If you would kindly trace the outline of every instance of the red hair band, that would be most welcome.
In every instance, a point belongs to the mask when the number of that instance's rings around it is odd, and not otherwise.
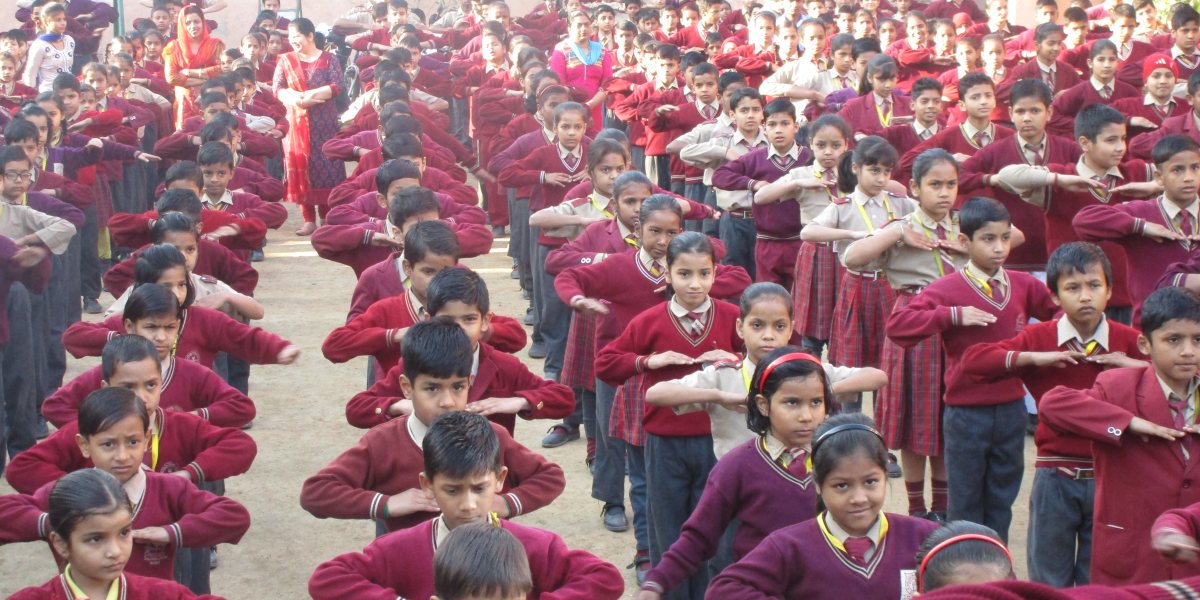
[[[812,355],[801,352],[786,353],[773,361],[765,368],[759,382],[758,389],[760,393],[764,389],[765,381],[773,370],[786,362],[797,360],[802,360],[814,363],[821,367],[820,361]]]
[[[925,555],[918,569],[917,578],[918,591],[924,593],[923,585],[924,573],[929,562],[933,556],[951,545],[965,541],[982,541],[993,544],[1001,549],[1006,556],[1011,566],[1013,559],[1010,551],[1002,542],[984,534],[970,533],[972,534],[963,534],[952,537],[936,545]]]

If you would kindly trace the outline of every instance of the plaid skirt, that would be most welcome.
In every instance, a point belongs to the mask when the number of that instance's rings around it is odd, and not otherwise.
[[[886,323],[895,301],[895,293],[884,276],[874,279],[864,278],[846,270],[843,274],[837,295],[830,341],[830,362],[837,365],[855,367],[879,367],[880,363]]]
[[[572,388],[580,388],[588,390],[594,390],[595,381],[594,368],[594,349],[597,318],[595,314],[572,311],[573,315],[568,334],[563,364],[558,382]]]
[[[644,412],[645,378],[641,373],[627,380],[621,387],[617,388],[611,412],[608,436],[624,440],[626,443],[638,446],[645,446],[645,433],[643,421]]]
[[[941,426],[943,407],[943,353],[941,335],[934,335],[909,348],[902,348],[889,339],[884,342],[883,369],[888,375],[888,384],[877,394],[876,413],[878,425],[889,448],[909,450],[924,456],[940,456],[943,452],[942,430]],[[910,292],[899,292],[895,305],[897,309],[911,302],[916,296]]]
[[[829,340],[832,329],[834,310],[838,287],[843,276],[844,271],[830,245],[805,242],[801,246],[794,273],[793,298],[795,329],[800,335],[820,340]]]

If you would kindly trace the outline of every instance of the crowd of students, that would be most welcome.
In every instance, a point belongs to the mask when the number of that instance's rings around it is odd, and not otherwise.
[[[604,529],[632,533],[636,598],[1156,598],[1200,595],[1200,493],[1192,492],[1200,405],[1200,11],[1182,3],[1160,16],[1152,0],[1017,3],[1037,21],[1031,29],[1009,23],[1010,1],[850,1],[544,3],[518,18],[503,1],[469,1],[428,15],[400,0],[357,6],[322,30],[268,0],[245,35],[217,17],[225,2],[153,0],[128,31],[107,37],[117,13],[101,1],[20,0],[21,28],[0,34],[0,301],[0,469],[17,493],[0,497],[0,543],[48,542],[61,574],[13,598],[181,598],[241,592],[210,580],[221,546],[253,534],[249,511],[224,493],[224,480],[247,473],[256,455],[249,365],[293,364],[301,348],[253,325],[268,309],[254,297],[267,229],[281,228],[295,202],[318,256],[349,267],[356,281],[345,323],[327,334],[320,352],[335,364],[369,356],[366,380],[345,405],[346,422],[367,432],[303,483],[298,503],[316,518],[373,520],[377,539],[361,551],[329,558],[312,572],[307,591],[319,598],[618,598],[627,591],[621,570],[552,532],[511,521],[555,502],[567,486],[563,468],[514,440],[517,421],[551,421],[542,447],[579,443]],[[490,253],[496,238],[508,238],[512,283],[529,303],[524,315],[495,314],[486,282],[460,261]],[[1023,583],[1006,543],[1025,472],[1025,435],[1036,444]],[[904,481],[907,514],[883,512],[890,477]],[[68,354],[102,362],[65,382]]]

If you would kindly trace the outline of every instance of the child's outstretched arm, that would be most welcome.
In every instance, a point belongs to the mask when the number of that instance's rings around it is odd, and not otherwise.
[[[1162,557],[1173,562],[1184,563],[1194,562],[1200,552],[1200,542],[1196,540],[1200,526],[1200,502],[1184,508],[1172,509],[1165,512],[1156,519],[1151,530],[1152,546]]]
[[[1092,389],[1081,390],[1059,386],[1044,394],[1039,404],[1039,413],[1048,425],[1058,431],[1113,445],[1120,444],[1126,435],[1131,433],[1140,435],[1143,439],[1158,438],[1169,441],[1174,441],[1189,434],[1182,431],[1158,425],[1138,416],[1126,407],[1133,399],[1113,398],[1108,392],[1105,379],[1111,372],[1101,373]]]
[[[888,381],[887,374],[880,369],[869,367],[852,368],[835,366],[827,363],[822,363],[830,383],[831,390],[835,395],[844,394],[855,394],[876,391],[887,385]]]
[[[746,406],[746,394],[734,394],[718,389],[717,366],[713,365],[679,379],[656,383],[646,391],[646,402],[654,406],[675,408],[680,412],[689,412],[682,407],[698,411],[703,404],[719,404],[731,410]]]

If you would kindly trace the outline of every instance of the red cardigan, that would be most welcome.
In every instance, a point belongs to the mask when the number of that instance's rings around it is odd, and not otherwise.
[[[1180,564],[1167,562],[1152,549],[1148,538],[1155,519],[1166,510],[1186,507],[1200,501],[1200,487],[1192,483],[1199,474],[1200,453],[1193,449],[1185,460],[1180,442],[1144,437],[1126,432],[1132,418],[1137,416],[1164,427],[1172,427],[1173,419],[1153,367],[1112,369],[1099,374],[1092,389],[1078,390],[1060,386],[1043,395],[1039,413],[1049,426],[1065,434],[1091,439],[1096,467],[1096,483],[1091,581],[1096,584],[1119,585],[1159,581],[1200,575],[1200,563]]]
[[[374,236],[385,233],[386,223],[377,221],[352,225],[321,225],[314,233],[311,240],[314,249],[321,258],[350,266],[358,277],[367,269],[383,260],[396,249],[393,245],[379,246],[372,243]],[[459,241],[460,258],[470,258],[487,254],[491,249],[493,238],[490,227],[478,224],[446,221]]]
[[[254,295],[258,281],[258,273],[249,263],[239,258],[235,252],[217,243],[200,238],[198,242],[198,253],[195,267],[193,271],[196,275],[211,276],[227,284],[240,293],[250,296]],[[104,273],[103,280],[105,289],[116,297],[120,297],[128,289],[134,285],[136,272],[136,260],[140,249]]]
[[[384,506],[390,496],[419,487],[419,475],[424,469],[423,451],[413,440],[407,428],[408,415],[372,428],[351,448],[341,454],[304,482],[299,502],[304,509],[319,518],[360,519],[382,519]],[[493,423],[492,427],[500,441],[500,462],[509,468],[504,488],[504,498],[514,516],[534,511],[547,505],[561,494],[566,485],[562,468],[518,443],[501,427]],[[386,519],[389,532],[409,528],[434,518],[438,514],[431,512],[422,512]]]
[[[1138,136],[1130,141],[1129,150],[1132,157],[1144,160],[1150,160],[1153,147],[1160,140],[1169,135],[1185,135],[1200,143],[1200,127],[1197,127],[1195,110],[1188,110],[1186,106],[1182,114],[1164,119],[1158,129]]]
[[[952,154],[962,154],[973,156],[982,149],[975,146],[973,141],[968,139],[965,133],[965,124],[945,127],[929,138],[918,145],[902,153],[899,173],[893,172],[893,179],[900,181],[908,181],[911,176],[912,166],[918,156],[926,150],[934,148],[941,148]],[[989,145],[1014,135],[1014,130],[1004,126],[993,123],[994,138]]]
[[[1123,98],[1141,98],[1142,94],[1137,89],[1118,79],[1112,80],[1113,92],[1108,100],[1103,100],[1088,78],[1058,95],[1053,104],[1053,113],[1047,127],[1048,131],[1055,134],[1074,139],[1074,129],[1075,117],[1083,108],[1095,104],[1109,104]]]
[[[866,135],[880,135],[889,124],[884,124],[880,119],[873,91],[846,102],[837,114],[845,120],[856,133],[862,133]],[[892,104],[891,108],[893,116],[912,116],[911,102],[910,98],[899,90],[893,90],[891,98]]]
[[[220,597],[211,595],[196,595],[184,586],[169,579],[141,576],[125,572],[121,577],[121,586],[120,599],[129,600],[220,600]],[[8,600],[75,600],[75,596],[70,590],[63,575],[58,575],[41,586],[25,588],[10,596]]]

